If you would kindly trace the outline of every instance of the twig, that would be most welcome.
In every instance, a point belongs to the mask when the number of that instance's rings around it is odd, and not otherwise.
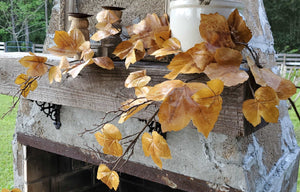
[[[138,139],[148,126],[153,120],[159,111],[158,109],[149,120],[148,118],[148,120],[146,124],[136,136],[134,139],[126,149],[122,156],[121,156],[117,159],[115,164],[113,168],[112,169],[112,170],[116,169],[116,168],[120,162],[129,151],[134,148],[135,145],[138,140]]]
[[[300,115],[295,104],[290,97],[289,99],[288,99],[295,112],[297,116],[299,121],[300,121]]]
[[[253,88],[249,80],[248,79],[248,84],[252,94],[253,98],[255,98],[255,93]]]

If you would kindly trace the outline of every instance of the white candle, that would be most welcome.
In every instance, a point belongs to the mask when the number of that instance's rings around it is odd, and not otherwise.
[[[212,0],[210,5],[200,5],[199,0],[175,0],[170,2],[169,12],[170,18],[170,25],[172,36],[180,40],[182,48],[182,51],[186,51],[197,43],[201,43],[203,40],[200,35],[199,28],[201,16],[199,15],[204,14],[215,13],[217,12],[227,18],[230,14],[235,8],[241,8],[242,4],[238,2],[230,0]]]

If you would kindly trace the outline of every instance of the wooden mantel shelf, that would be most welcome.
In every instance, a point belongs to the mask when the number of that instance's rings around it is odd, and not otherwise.
[[[167,63],[153,62],[139,62],[130,66],[129,70],[125,69],[124,63],[120,61],[115,61],[115,69],[110,71],[102,69],[95,65],[85,67],[78,77],[74,79],[72,77],[64,78],[61,83],[54,82],[53,84],[49,84],[47,75],[41,78],[38,82],[39,84],[37,89],[29,94],[27,99],[40,101],[62,105],[87,109],[104,112],[113,111],[120,107],[120,103],[134,97],[134,91],[124,87],[124,82],[130,72],[146,69],[148,74],[152,78],[150,86],[166,80],[162,77],[169,72],[166,67]],[[240,85],[238,86],[225,89],[222,95],[223,99],[223,107],[218,120],[213,131],[222,133],[233,136],[245,136],[254,130],[245,122],[242,112],[242,104],[246,96],[245,95],[246,85]],[[29,53],[0,53],[0,93],[13,96],[17,92],[18,87],[14,82],[18,75],[27,71],[18,61],[18,60]],[[47,63],[59,64],[60,58],[45,54],[38,54],[49,58]],[[149,116],[152,110],[150,108],[150,112],[142,112],[138,117],[145,117]],[[190,75],[181,75],[180,78],[184,80],[194,78]],[[204,74],[200,81],[207,80]]]

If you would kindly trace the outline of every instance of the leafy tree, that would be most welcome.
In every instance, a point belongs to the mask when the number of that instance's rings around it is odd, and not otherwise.
[[[300,53],[300,14],[299,10],[300,8],[300,4],[299,0],[265,0],[264,3],[275,41],[275,48],[277,52],[296,52]]]
[[[17,41],[31,41],[35,43],[43,43],[46,33],[46,22],[49,18],[44,17],[49,17],[53,0],[2,0],[0,3],[0,41],[6,41],[10,40]],[[47,11],[47,14],[44,12]]]

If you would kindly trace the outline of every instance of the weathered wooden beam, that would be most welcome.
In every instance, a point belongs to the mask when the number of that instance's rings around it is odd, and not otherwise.
[[[105,112],[117,110],[122,102],[134,97],[134,90],[125,88],[124,82],[130,72],[146,69],[148,75],[152,77],[150,86],[166,80],[162,77],[169,72],[166,67],[167,63],[151,62],[139,62],[133,65],[127,71],[122,61],[115,61],[115,69],[110,71],[102,69],[94,65],[86,67],[77,78],[73,79],[72,77],[67,78],[63,78],[62,82],[58,83],[49,84],[47,76],[41,78],[37,89],[29,94],[28,99],[69,106]],[[223,99],[223,108],[213,131],[222,133],[233,136],[242,136],[249,132],[245,131],[245,124],[242,112],[242,106],[245,96],[245,84],[225,89],[222,95]],[[25,73],[26,69],[17,61],[22,57],[29,54],[19,53],[12,54],[0,54],[0,94],[13,95],[18,91],[18,86],[14,84],[16,77],[21,73]],[[137,115],[145,119],[153,113],[154,108],[148,110]],[[48,63],[59,63],[59,58],[48,55],[43,55],[49,58]],[[181,75],[180,78],[184,80],[196,78],[196,75]],[[200,75],[199,81],[207,81],[206,76]]]

